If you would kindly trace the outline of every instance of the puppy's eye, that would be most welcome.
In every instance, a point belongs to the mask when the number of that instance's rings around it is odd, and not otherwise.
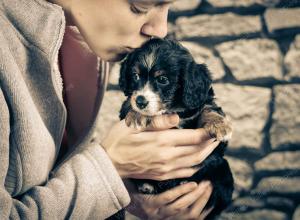
[[[156,80],[159,84],[164,85],[168,85],[169,83],[169,79],[165,76],[161,75],[157,77],[156,76]]]
[[[138,82],[140,79],[139,75],[137,73],[133,75],[133,80],[136,82]]]

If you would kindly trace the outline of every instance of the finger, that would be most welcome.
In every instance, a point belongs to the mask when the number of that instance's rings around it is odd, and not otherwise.
[[[198,145],[212,138],[210,136],[204,129],[170,129],[168,130],[153,132],[148,132],[147,135],[149,139],[156,140],[162,144],[162,145],[169,146],[173,146],[194,145]]]
[[[195,155],[196,153],[200,153],[204,149],[210,145],[215,142],[215,139],[213,138],[204,142],[201,146],[197,145],[179,146],[173,147],[167,150],[166,152],[168,152],[172,160],[177,159],[179,159],[185,156]]]
[[[205,193],[192,205],[190,209],[190,213],[191,217],[195,218],[199,217],[204,208],[208,201],[211,195],[213,188],[211,184],[210,184],[205,191]]]
[[[212,208],[206,209],[200,214],[199,219],[200,220],[204,220],[210,213],[213,209],[215,207],[210,207]]]
[[[201,146],[197,145],[179,146],[175,147],[175,146],[167,148],[161,149],[161,153],[163,151],[166,156],[165,159],[170,160],[170,162],[174,161],[176,159],[183,158],[181,157],[187,156],[194,155],[198,153],[202,150],[202,146],[207,146],[211,144],[215,141],[215,139],[211,139],[207,141]]]
[[[216,141],[216,139],[214,138],[209,138],[211,139],[204,140],[201,144],[191,145],[186,145],[176,146],[175,149],[177,150],[173,150],[174,152],[175,157],[176,155],[177,152],[178,154],[177,158],[178,157],[180,157],[194,154],[195,152],[199,152],[199,150],[201,150],[207,147]]]
[[[157,207],[160,207],[166,204],[170,203],[175,200],[179,197],[184,195],[196,189],[197,187],[197,183],[193,182],[189,182],[187,183],[186,183],[164,192],[157,195],[155,197],[153,201],[153,204],[156,204]]]
[[[208,141],[206,142],[210,144],[209,145],[202,148],[200,146],[198,152],[178,158],[173,160],[170,164],[174,169],[178,169],[183,168],[190,167],[201,164],[213,151],[219,144],[221,142],[217,141],[213,142]]]
[[[213,209],[213,207],[212,207],[208,209],[206,209],[199,215],[201,216],[198,216],[194,217],[190,215],[189,210],[184,211],[186,212],[180,213],[179,213],[176,215],[165,218],[164,220],[177,220],[190,219],[205,220],[205,219]]]
[[[188,167],[190,168],[185,168],[171,171],[166,173],[167,174],[159,175],[154,175],[154,176],[150,178],[148,176],[148,179],[152,179],[160,181],[172,179],[183,178],[187,178],[192,176],[201,168],[195,167]]]
[[[127,134],[134,133],[140,133],[140,131],[132,127],[128,127],[126,124],[125,120],[124,119],[122,120],[118,123],[114,125],[115,130],[116,128],[115,132],[119,132],[123,134],[124,134],[125,131]]]
[[[210,183],[209,181],[202,181],[195,190],[181,197],[172,203],[163,208],[161,208],[159,214],[166,217],[175,215],[176,214],[185,210],[191,205],[203,194]]]
[[[178,125],[179,121],[179,116],[176,114],[165,114],[163,115],[155,116],[151,119],[151,123],[146,129],[147,131],[160,130],[165,130],[171,128],[172,128]]]

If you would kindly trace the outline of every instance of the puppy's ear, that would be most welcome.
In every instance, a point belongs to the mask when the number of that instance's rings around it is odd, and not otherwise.
[[[124,92],[125,96],[128,96],[129,94],[129,64],[130,66],[128,59],[127,59],[125,60],[121,63],[121,64],[119,80],[119,85],[120,89]]]
[[[206,65],[202,64],[197,64],[193,62],[191,62],[187,67],[185,70],[184,76],[183,101],[184,105],[189,109],[194,109],[200,107],[206,100],[208,96],[208,92],[210,88],[212,82],[209,70],[207,69]]]

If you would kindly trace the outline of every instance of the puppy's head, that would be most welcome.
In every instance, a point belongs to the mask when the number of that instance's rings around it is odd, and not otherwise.
[[[132,108],[141,114],[150,116],[157,115],[167,112],[175,112],[187,109],[197,109],[206,101],[211,82],[210,75],[205,65],[201,64],[196,64],[190,53],[176,41],[165,39],[152,39],[146,43],[140,48],[131,53],[121,65],[119,84],[125,95],[129,97]]]

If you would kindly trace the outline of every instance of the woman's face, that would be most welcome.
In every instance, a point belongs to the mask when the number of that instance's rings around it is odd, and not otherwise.
[[[167,18],[169,6],[172,0],[88,0],[72,0],[72,3],[69,8],[69,14],[71,17],[72,21],[78,28],[91,49],[100,57],[107,61],[118,61],[124,58],[126,54],[135,48],[139,47],[152,36],[159,37],[164,37],[167,33]]]

